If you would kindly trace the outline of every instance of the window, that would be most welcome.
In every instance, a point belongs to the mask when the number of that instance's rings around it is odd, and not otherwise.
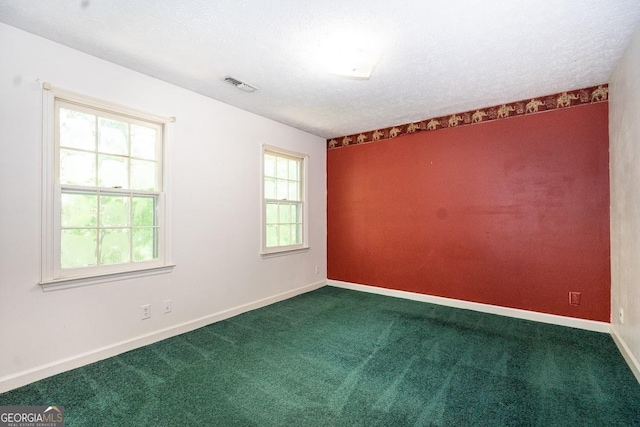
[[[164,146],[169,121],[60,91],[45,91],[44,126],[44,204],[43,285],[56,285],[80,278],[100,278],[134,272],[157,273],[159,269],[167,266],[167,229]]]
[[[306,221],[305,190],[306,156],[269,147],[264,147],[263,154],[263,176],[264,180],[263,193],[263,253],[267,254],[306,248]]]

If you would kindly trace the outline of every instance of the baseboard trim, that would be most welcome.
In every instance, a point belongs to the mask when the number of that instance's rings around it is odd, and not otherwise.
[[[2,393],[54,375],[86,365],[175,336],[227,319],[246,312],[267,306],[320,288],[326,285],[326,281],[322,280],[299,288],[235,307],[160,330],[67,358],[39,366],[0,378],[0,393]]]
[[[618,332],[612,324],[610,333],[619,350],[639,383],[640,383],[640,363],[635,357],[626,343],[618,333]]]
[[[486,313],[522,319],[557,325],[605,333],[610,333],[610,323],[588,320],[511,308],[467,301],[397,290],[334,280],[329,279],[327,285],[347,289],[424,302],[457,308],[466,309]]]

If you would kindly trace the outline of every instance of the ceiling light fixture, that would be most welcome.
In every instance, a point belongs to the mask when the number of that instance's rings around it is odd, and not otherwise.
[[[380,59],[380,55],[364,49],[356,47],[352,48],[346,47],[342,47],[335,50],[329,69],[330,73],[339,76],[359,80],[368,80],[371,76]]]

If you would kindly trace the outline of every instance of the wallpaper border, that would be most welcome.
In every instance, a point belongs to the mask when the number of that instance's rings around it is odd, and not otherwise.
[[[327,149],[334,149],[391,139],[399,136],[427,131],[431,131],[480,123],[519,116],[533,114],[557,109],[608,101],[608,83],[595,86],[538,97],[525,100],[448,115],[423,120],[364,132],[356,134],[343,136],[327,140]]]

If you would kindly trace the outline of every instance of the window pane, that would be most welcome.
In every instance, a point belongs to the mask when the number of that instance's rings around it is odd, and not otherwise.
[[[288,178],[288,159],[284,158],[277,158],[277,177],[280,178],[284,178],[284,179]]]
[[[270,202],[266,204],[265,221],[265,248],[276,248],[302,244],[302,205],[303,179],[302,160],[294,156],[264,152],[265,198]]]
[[[131,156],[152,160],[156,160],[156,142],[157,140],[156,129],[132,124],[130,125],[131,139]]]
[[[276,225],[267,225],[266,228],[266,246],[269,247],[275,247],[279,245],[278,238],[278,226]]]
[[[291,243],[294,244],[302,244],[302,229],[301,225],[297,224],[299,225],[292,225],[291,228],[292,235],[292,239]]]
[[[272,155],[265,155],[265,165],[264,163],[265,171],[265,176],[274,177],[275,177],[276,163],[276,157]]]
[[[298,204],[295,204],[291,205],[291,211],[292,213],[291,218],[292,218],[291,222],[296,223],[301,223],[301,209],[299,205]]]
[[[93,229],[74,229],[70,230],[61,230],[61,268],[74,268],[91,266],[97,264],[97,230]]]
[[[132,222],[134,226],[152,226],[156,225],[155,211],[156,201],[156,197],[133,197]]]
[[[157,257],[156,244],[156,228],[133,228],[133,261],[137,262],[151,260]]]
[[[65,149],[60,149],[60,183],[65,184],[80,185],[95,186],[96,167],[95,158],[95,154]]]
[[[64,227],[93,227],[97,226],[97,196],[94,194],[68,193],[61,194],[61,225]]]
[[[279,226],[279,232],[280,242],[279,240],[280,245],[288,245],[292,244],[291,241],[291,226],[287,224],[283,224]]]
[[[131,159],[131,189],[152,191],[156,189],[156,162],[151,161],[137,160]]]
[[[46,223],[51,223],[56,243],[60,246],[46,248],[47,256],[43,262],[46,277],[54,279],[86,273],[90,275],[113,271],[128,270],[128,265],[113,265],[164,258],[159,249],[161,237],[165,231],[160,201],[163,178],[163,125],[129,113],[102,109],[87,99],[81,106],[56,96],[53,125],[52,152],[56,167],[49,179],[53,179],[55,185],[47,185],[47,196],[60,197],[46,209]],[[82,270],[66,272],[59,277],[55,274],[61,268]],[[49,256],[60,256],[53,264],[49,263]],[[46,123],[52,118],[47,114]],[[55,206],[58,212],[50,211]]]
[[[289,160],[289,179],[294,180],[298,180],[298,178],[299,162],[295,160]]]
[[[264,197],[267,199],[276,199],[276,183],[275,179],[270,178],[266,178],[265,181],[265,192]]]
[[[269,224],[274,224],[278,223],[278,204],[277,204],[270,203],[266,205],[266,223]]]
[[[299,186],[297,182],[291,182],[291,180],[288,184],[289,189],[288,190],[289,201],[290,200],[296,201],[300,200],[299,191]]]
[[[129,217],[130,211],[130,196],[119,196],[109,195],[100,197],[100,227],[117,227],[128,226],[130,223]]]
[[[292,222],[291,219],[291,206],[287,204],[285,204],[279,206],[279,222],[282,223],[288,223]]]
[[[71,110],[61,108],[59,111],[60,141],[60,146],[95,151],[96,140],[95,139],[95,123],[96,117],[93,115]]]
[[[129,188],[128,183],[128,159],[124,157],[117,157],[113,156],[99,155],[98,158],[98,186],[110,188]]]
[[[100,117],[98,124],[98,152],[125,155],[129,155],[128,142],[128,123],[104,118]]]
[[[277,183],[277,196],[276,198],[280,200],[284,200],[288,199],[288,188],[287,181],[283,180],[278,180]]]
[[[130,229],[107,229],[100,232],[100,264],[114,264],[128,262],[130,261]]]

